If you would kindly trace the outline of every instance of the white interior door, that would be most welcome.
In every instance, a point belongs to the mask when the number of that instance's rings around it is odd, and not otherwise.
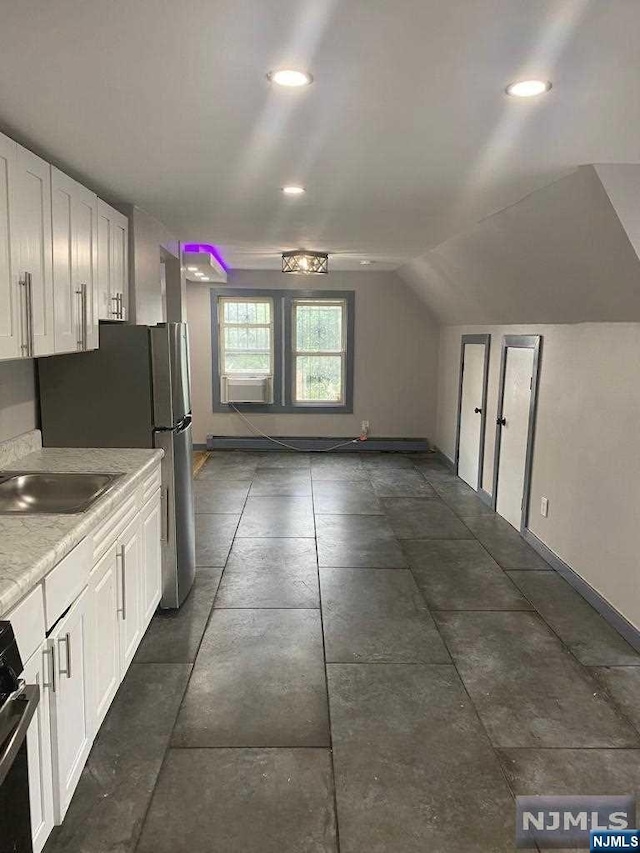
[[[460,430],[458,465],[458,475],[474,489],[478,488],[480,449],[482,418],[482,406],[486,344],[465,344],[462,365],[463,372],[461,397]]]
[[[522,506],[524,495],[524,485],[533,371],[534,353],[533,348],[507,347],[506,352],[506,362],[502,413],[505,423],[497,428],[501,430],[496,511],[519,530],[521,525]]]

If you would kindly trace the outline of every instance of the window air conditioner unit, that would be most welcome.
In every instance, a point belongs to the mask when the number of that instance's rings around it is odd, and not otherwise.
[[[241,403],[268,404],[273,402],[272,395],[272,376],[238,376],[222,375],[221,380],[221,402],[226,404],[233,403]]]

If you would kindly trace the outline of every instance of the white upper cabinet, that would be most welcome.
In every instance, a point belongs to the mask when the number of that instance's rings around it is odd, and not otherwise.
[[[128,218],[102,201],[98,199],[98,260],[97,264],[99,316],[100,320],[128,320]]]
[[[0,359],[14,359],[25,353],[21,352],[21,346],[24,342],[21,336],[20,295],[16,281],[13,276],[11,252],[12,242],[11,238],[13,230],[11,196],[17,149],[16,143],[0,134]]]
[[[52,173],[53,266],[54,292],[55,352],[60,353],[96,349],[98,344],[97,287],[97,231],[98,223],[96,195],[54,167]]]
[[[24,291],[23,309],[24,333],[27,350],[22,353],[32,358],[54,353],[54,317],[52,268],[51,165],[17,144],[15,165],[10,193],[11,217],[13,221],[12,246],[12,278],[18,280],[18,287]]]

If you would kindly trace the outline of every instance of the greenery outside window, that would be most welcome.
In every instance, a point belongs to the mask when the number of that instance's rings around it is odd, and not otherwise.
[[[293,299],[292,316],[293,401],[295,405],[344,405],[345,399],[346,359],[346,300],[310,299]]]

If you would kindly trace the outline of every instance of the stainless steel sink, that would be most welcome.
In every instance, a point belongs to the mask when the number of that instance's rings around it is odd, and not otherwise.
[[[56,473],[34,472],[0,472],[0,514],[71,514],[84,512],[111,487],[122,474],[110,473]]]

